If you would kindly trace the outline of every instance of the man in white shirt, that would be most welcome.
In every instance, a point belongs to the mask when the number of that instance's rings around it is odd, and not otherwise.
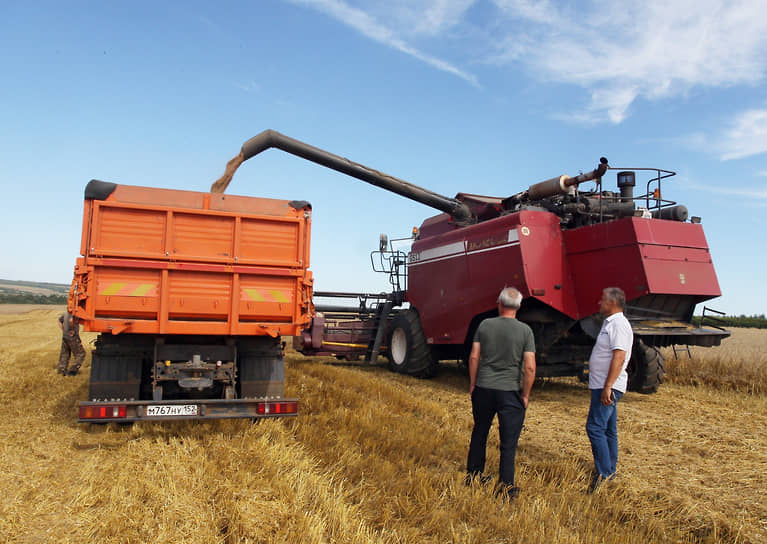
[[[628,379],[626,368],[631,356],[633,341],[633,332],[629,322],[622,312],[625,302],[625,293],[619,288],[611,287],[603,290],[600,306],[600,312],[605,318],[589,360],[589,387],[591,394],[591,403],[586,425],[587,433],[591,444],[596,470],[590,489],[592,491],[603,481],[612,479],[615,474],[618,455],[617,412],[617,403],[626,391]]]

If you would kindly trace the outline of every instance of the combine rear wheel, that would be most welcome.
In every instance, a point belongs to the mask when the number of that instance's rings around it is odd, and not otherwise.
[[[424,378],[432,377],[436,372],[437,363],[433,358],[429,347],[426,343],[423,331],[417,311],[413,309],[409,309],[397,314],[392,322],[389,340],[389,351],[388,355],[391,369],[396,372]]]
[[[627,369],[629,379],[628,390],[646,394],[655,393],[662,382],[665,374],[664,359],[657,348],[653,346],[649,346],[640,340],[636,340],[632,349],[632,356],[629,362]]]

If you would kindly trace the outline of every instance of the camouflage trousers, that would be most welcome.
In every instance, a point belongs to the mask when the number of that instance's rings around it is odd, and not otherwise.
[[[62,342],[58,365],[58,372],[62,374],[77,374],[86,356],[86,353],[80,340],[79,336],[65,336],[62,337]],[[70,356],[73,356],[73,364],[71,368],[68,368]]]

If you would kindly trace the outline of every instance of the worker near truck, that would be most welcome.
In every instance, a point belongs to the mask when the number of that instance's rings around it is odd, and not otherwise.
[[[627,389],[628,379],[626,368],[631,355],[633,342],[633,330],[628,320],[623,313],[625,302],[625,293],[618,287],[604,288],[600,302],[600,312],[605,318],[589,359],[589,387],[591,395],[590,407],[586,425],[586,429],[591,445],[595,467],[595,473],[588,491],[593,491],[603,482],[613,479],[617,468],[618,450],[617,417],[617,404]]]
[[[497,300],[499,316],[481,321],[474,337],[469,361],[470,391],[474,424],[468,454],[466,482],[468,486],[476,481],[487,484],[492,478],[483,474],[485,468],[487,439],[493,419],[497,413],[499,420],[500,450],[499,481],[495,493],[510,501],[518,495],[520,489],[515,486],[515,455],[536,371],[534,335],[530,327],[515,318],[523,297],[516,288],[510,287],[502,290]]]
[[[73,376],[77,374],[85,358],[86,354],[79,336],[79,320],[67,311],[58,318],[59,325],[62,330],[62,342],[58,364],[58,372],[63,375]],[[73,365],[69,367],[70,356],[73,356]]]

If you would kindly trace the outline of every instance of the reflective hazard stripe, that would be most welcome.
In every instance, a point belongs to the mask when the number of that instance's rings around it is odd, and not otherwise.
[[[127,296],[144,296],[155,287],[153,284],[141,284]]]
[[[112,283],[105,289],[99,294],[103,296],[108,296],[115,295],[125,287],[126,283]]]
[[[258,302],[264,302],[264,299],[258,291],[254,289],[243,289],[244,293],[252,300]]]
[[[285,295],[283,292],[276,290],[270,290],[269,292],[275,301],[283,303],[285,303],[289,302],[289,300]]]
[[[274,289],[266,290],[260,290],[252,288],[242,288],[244,297],[256,302],[270,302],[289,303],[291,299],[291,294],[286,292]]]
[[[99,294],[102,296],[121,296],[140,297],[148,295],[151,292],[156,289],[157,285],[152,283],[135,283],[113,282],[106,286]],[[151,293],[151,296],[155,296],[157,293]]]

